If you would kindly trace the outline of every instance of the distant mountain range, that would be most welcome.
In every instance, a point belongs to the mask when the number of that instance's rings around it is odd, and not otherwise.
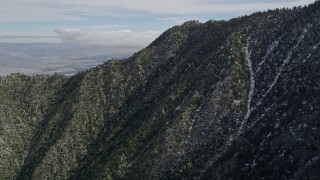
[[[192,21],[170,28],[147,47],[124,60],[110,60],[103,64],[70,77],[55,74],[51,76],[30,76],[15,74],[0,78],[0,179],[278,179],[320,179],[320,5],[319,0],[310,6],[290,9],[278,9],[266,12],[260,12],[226,21],[210,21],[203,23]]]
[[[118,59],[128,58],[137,49],[114,49],[101,46],[86,46],[74,44],[62,43],[0,43],[0,75],[7,75],[11,73],[19,72],[30,75],[35,74],[51,74],[55,73],[71,75],[76,73],[93,67],[101,64],[113,58]]]

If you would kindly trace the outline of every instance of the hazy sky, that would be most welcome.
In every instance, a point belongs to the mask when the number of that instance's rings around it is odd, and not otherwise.
[[[0,12],[0,42],[72,42],[82,44],[100,44],[112,47],[143,47],[149,43],[162,32],[168,28],[188,20],[195,19],[203,22],[212,19],[227,19],[241,15],[248,14],[256,11],[309,4],[315,0],[116,0],[112,1],[108,0],[1,0]]]

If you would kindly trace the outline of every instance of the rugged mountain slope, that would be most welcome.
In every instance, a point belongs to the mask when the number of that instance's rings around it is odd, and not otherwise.
[[[201,23],[193,21],[169,29],[150,45],[127,60],[110,61],[101,66],[68,78],[57,76],[52,77],[13,75],[2,78],[0,85],[0,141],[0,170],[1,178],[30,179],[117,179],[121,178],[152,179],[164,178],[227,179],[315,179],[319,178],[320,152],[319,128],[320,112],[320,43],[320,3],[316,2],[308,7],[289,10],[284,9],[255,14],[226,21],[212,21]]]

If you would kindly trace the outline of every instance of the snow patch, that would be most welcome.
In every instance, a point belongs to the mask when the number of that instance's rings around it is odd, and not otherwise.
[[[267,138],[271,137],[272,136],[272,132],[269,132],[267,136]]]

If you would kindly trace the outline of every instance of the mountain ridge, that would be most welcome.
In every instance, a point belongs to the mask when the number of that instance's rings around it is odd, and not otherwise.
[[[126,60],[112,60],[102,65],[71,77],[56,75],[48,77],[38,76],[12,75],[1,78],[0,90],[1,94],[0,119],[1,124],[0,144],[4,147],[0,154],[2,160],[0,167],[1,178],[28,179],[114,179],[125,178],[172,179],[176,178],[197,179],[265,179],[300,179],[304,178],[315,179],[319,178],[319,124],[320,101],[319,92],[319,65],[320,3],[318,1],[308,7],[268,11],[225,21],[210,21],[203,23],[192,21],[174,27],[165,32],[147,47]]]

